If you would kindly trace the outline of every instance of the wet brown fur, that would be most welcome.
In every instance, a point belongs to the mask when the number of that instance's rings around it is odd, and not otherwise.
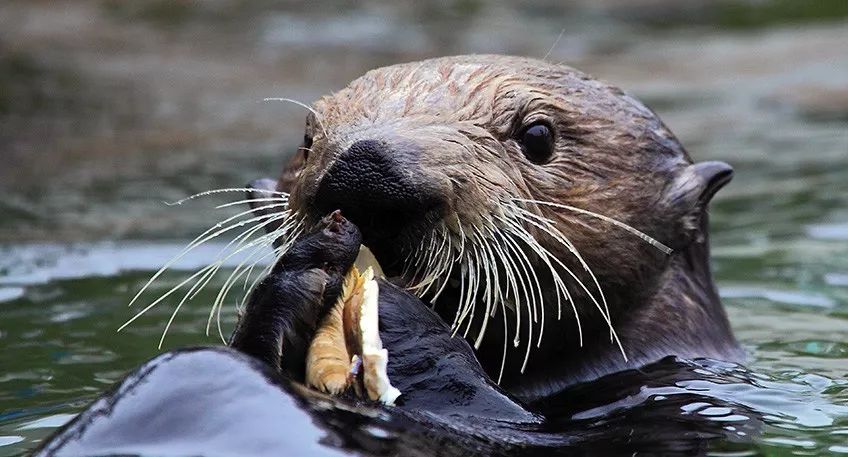
[[[557,202],[611,216],[648,234],[675,249],[667,256],[633,235],[595,218],[541,205],[531,207],[535,213],[554,220],[558,229],[572,241],[600,281],[610,306],[612,320],[629,358],[626,363],[610,341],[609,331],[596,309],[572,287],[584,327],[584,347],[578,347],[573,317],[565,308],[560,321],[548,302],[545,338],[522,376],[514,366],[522,349],[510,347],[510,364],[502,385],[512,392],[528,398],[549,394],[567,385],[670,356],[734,359],[741,357],[713,284],[709,264],[706,207],[713,193],[724,184],[703,167],[697,167],[675,137],[652,111],[617,88],[568,67],[534,59],[502,56],[456,56],[373,69],[343,89],[316,101],[307,121],[307,134],[315,139],[310,151],[298,150],[284,171],[277,189],[291,192],[291,208],[307,214],[322,177],[341,153],[357,140],[376,139],[420,150],[410,170],[444,199],[443,220],[453,231],[456,218],[466,227],[478,224],[498,211],[499,203],[515,197]],[[521,126],[544,118],[555,128],[557,150],[550,162],[540,165],[526,160],[515,137]],[[477,355],[490,374],[497,371],[503,339],[488,335]],[[573,255],[543,232],[529,228],[536,239],[576,272],[583,272]],[[588,275],[580,278],[591,285]]]

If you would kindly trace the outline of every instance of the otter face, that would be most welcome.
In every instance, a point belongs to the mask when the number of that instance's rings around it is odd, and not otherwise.
[[[729,179],[730,168],[722,164],[692,165],[691,159],[654,113],[619,90],[569,68],[537,60],[502,56],[461,56],[403,64],[370,71],[343,89],[317,101],[307,119],[304,142],[279,180],[277,190],[290,193],[289,210],[308,224],[337,209],[360,228],[365,241],[389,275],[401,275],[408,286],[423,295],[452,289],[459,294],[455,325],[476,322],[480,337],[499,308],[515,318],[516,340],[530,341],[543,329],[546,311],[559,318],[569,310],[576,317],[600,312],[602,326],[608,326],[614,314],[628,311],[624,305],[610,308],[606,301],[622,301],[647,292],[669,264],[667,244],[677,250],[698,239],[700,214],[711,195]]]

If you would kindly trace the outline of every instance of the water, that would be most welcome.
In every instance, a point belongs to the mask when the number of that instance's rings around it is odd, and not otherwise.
[[[627,10],[615,1],[565,7],[448,2],[440,7],[328,8],[309,10],[234,10],[224,1],[199,10],[133,9],[108,2],[76,2],[58,9],[27,2],[9,2],[0,9],[0,116],[0,143],[5,165],[0,174],[0,456],[23,454],[134,366],[157,353],[156,343],[175,303],[156,309],[120,334],[114,331],[133,314],[125,305],[151,274],[198,231],[235,210],[213,210],[211,201],[171,207],[161,204],[207,188],[238,186],[255,177],[275,175],[284,153],[299,141],[303,113],[294,107],[257,102],[266,96],[288,96],[309,101],[374,66],[440,54],[499,51],[543,57],[564,30],[549,59],[566,62],[622,86],[654,107],[697,160],[725,160],[737,169],[734,181],[720,192],[711,210],[715,274],[736,334],[751,356],[745,366],[706,367],[704,380],[681,380],[669,386],[647,386],[600,409],[578,412],[575,421],[618,420],[650,401],[715,423],[721,432],[707,446],[715,455],[848,455],[848,51],[848,25],[838,4],[819,21],[800,24],[780,14],[779,2],[761,2],[763,21],[725,22],[723,12],[646,7]],[[215,283],[177,318],[162,349],[220,342],[215,329],[204,335]],[[741,428],[726,404],[757,413],[764,423],[757,431]],[[215,245],[184,260],[177,269],[194,268],[216,253]],[[225,334],[235,321],[231,308],[222,321]],[[180,275],[167,275],[159,288],[175,283]],[[24,73],[31,86],[13,79]]]

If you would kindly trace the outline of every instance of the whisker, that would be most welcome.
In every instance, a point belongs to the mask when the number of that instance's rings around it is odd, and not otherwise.
[[[567,288],[564,283],[547,257],[547,251],[542,250],[534,238],[527,233],[520,225],[516,224],[510,228],[539,258],[548,268],[554,282],[557,305],[557,319],[561,319],[561,305],[563,297],[568,301],[572,301],[572,306],[574,307],[573,301]],[[542,303],[541,323],[540,324],[541,328],[536,347],[540,347],[543,336],[545,315],[545,307]],[[579,322],[579,318],[577,316],[579,340],[582,347],[582,329]],[[540,288],[540,301],[544,304],[544,299]],[[535,272],[528,263],[528,269]],[[540,287],[537,281],[537,287]]]
[[[553,261],[569,274],[570,277],[580,286],[602,315],[613,336],[613,339],[617,344],[626,362],[627,357],[625,352],[611,322],[610,316],[604,312],[604,309],[592,293],[588,289],[582,280],[579,279],[574,272],[549,251],[545,248],[536,242],[535,245],[540,251],[540,256],[546,257]],[[532,237],[528,238],[535,241]]]
[[[486,301],[486,308],[483,323],[474,344],[475,349],[479,349],[487,328],[489,317],[494,315],[496,303],[502,302],[503,298],[500,293],[497,260],[491,248],[489,243],[482,243],[485,260],[485,277],[487,282],[484,294],[484,298]],[[487,239],[480,229],[475,227],[475,232],[483,239]]]
[[[674,250],[650,236],[627,224],[607,216],[587,210],[571,206],[558,203],[538,200],[518,198],[513,198],[513,200],[523,202],[549,206],[557,208],[564,209],[594,217],[619,227],[633,234],[656,248],[669,256]]]
[[[284,203],[288,202],[288,198],[280,197],[260,197],[258,198],[252,198],[234,201],[219,205],[215,206],[215,209],[221,209],[238,205],[245,204],[263,202],[275,202]]]
[[[222,289],[227,286],[230,280],[233,279],[233,275],[238,272],[242,265],[253,259],[261,251],[269,245],[265,244],[260,244],[240,263],[224,283]],[[221,307],[217,303],[213,302],[207,321],[206,330],[206,334],[208,337],[213,317],[216,313],[216,307],[219,311]],[[274,251],[269,252],[271,253],[267,253],[258,259],[253,261],[252,266],[266,257]]]
[[[463,338],[467,338],[471,326],[473,322],[473,317],[476,310],[476,298],[477,298],[480,285],[482,268],[478,248],[478,242],[476,239],[472,245],[472,251],[474,262],[470,280],[471,288],[467,297],[468,305],[462,319],[463,323],[467,319],[466,329],[463,333]]]
[[[466,249],[466,254],[462,260],[460,274],[460,295],[456,314],[452,326],[453,330],[452,335],[455,336],[461,325],[462,316],[466,313],[466,309],[469,301],[468,297],[471,293],[470,289],[472,285],[473,273],[474,269],[473,268],[471,256]]]
[[[170,290],[165,294],[142,310],[118,329],[120,331],[135,320],[172,293],[180,288],[200,273],[213,274],[230,258],[251,247],[261,243],[267,243],[269,239],[273,242],[273,239],[269,238],[269,234],[258,238],[230,253],[225,257],[217,260],[193,275]],[[173,312],[158,345],[160,349],[169,328],[187,298],[203,280],[196,282],[183,299]],[[214,307],[217,303],[217,298],[213,305]],[[205,280],[204,285],[209,282]]]
[[[505,369],[507,349],[508,329],[508,320],[504,302],[501,302],[501,304],[504,337],[503,339],[502,358],[498,376],[497,380],[497,384],[501,383]]]
[[[292,226],[288,233],[278,247],[272,251],[274,258],[253,281],[247,291],[243,296],[241,302],[241,307],[245,306],[246,302],[250,295],[251,291],[253,291],[260,280],[261,280],[271,272],[274,266],[288,249],[304,230],[304,220],[298,220],[298,222]]]
[[[277,213],[271,213],[269,218],[265,219],[259,220],[255,225],[243,231],[231,240],[219,251],[218,255],[222,254],[231,248],[235,242],[234,250],[240,246],[255,233],[279,221],[288,219],[291,212],[287,210]]]
[[[551,220],[535,214],[525,209],[517,207],[520,212],[534,219],[540,221],[538,224],[522,215],[518,216],[552,236],[556,240],[565,246],[577,259],[584,269],[590,276],[601,297],[605,313],[608,319],[612,319],[604,292],[595,274],[570,240],[556,228]],[[612,331],[609,339],[613,339]]]
[[[473,229],[478,239],[481,239],[480,246],[480,254],[482,277],[486,284],[483,289],[483,297],[485,308],[483,312],[483,321],[474,344],[475,348],[479,348],[479,341],[481,341],[486,329],[488,322],[492,298],[491,293],[491,281],[489,281],[490,271],[488,254],[485,248],[486,244],[482,239],[483,238],[476,225]],[[473,315],[469,321],[469,328],[470,326],[470,322],[473,321]]]
[[[220,338],[222,342],[222,344],[227,344],[227,340],[223,333],[222,329],[220,315],[221,317],[221,311],[223,307],[224,306],[219,306],[216,313],[216,325],[218,332]]]
[[[272,97],[270,98],[265,98],[262,100],[266,102],[271,101],[279,101],[292,103],[304,108],[311,112],[320,126],[325,138],[329,137],[320,116],[312,107],[302,102],[293,99],[281,97]]]
[[[547,60],[547,59],[553,51],[561,39],[565,31],[564,27],[560,32],[558,36],[555,41],[548,50],[547,52],[542,59],[543,61]]]
[[[435,249],[435,238],[431,232],[428,236],[429,240],[429,246],[424,252],[424,258],[420,261],[414,262],[416,269],[412,276],[418,283],[407,287],[408,290],[417,290],[428,286],[432,283],[434,276],[433,262],[434,262],[436,256]],[[421,272],[424,272],[424,277],[420,278]],[[423,291],[418,294],[420,296],[424,294]]]
[[[449,233],[447,236],[448,242],[448,247],[446,253],[446,259],[447,269],[446,273],[442,275],[443,279],[441,285],[437,291],[432,298],[431,301],[434,305],[438,299],[440,295],[448,284],[450,280],[453,269],[457,262],[456,258],[451,254],[453,250],[453,245],[452,238]]]
[[[421,293],[422,296],[428,293],[434,286],[439,291],[446,281],[445,273],[451,268],[451,258],[450,251],[451,245],[450,240],[450,236],[444,226],[440,226],[439,235],[443,238],[436,255],[436,264],[433,269],[433,278],[427,286]],[[438,292],[433,299],[434,302],[436,297],[438,297]]]
[[[419,296],[423,296],[440,280],[442,280],[444,272],[449,266],[448,264],[450,260],[445,250],[449,237],[444,226],[440,226],[438,232],[442,239],[442,240],[433,257],[433,263],[432,267],[428,266],[428,270],[431,272],[426,282],[426,286],[420,291]]]
[[[241,252],[254,247],[264,248],[272,245],[277,238],[277,232],[272,232],[261,236],[242,246],[235,250],[224,258],[216,262],[220,267],[225,261]],[[226,294],[232,286],[233,281],[230,280],[236,272],[238,272],[248,259],[244,259],[237,267],[221,288],[218,295],[213,303],[213,307],[218,306],[226,296]]]
[[[134,296],[130,301],[128,306],[132,306],[152,283],[175,263],[186,255],[196,247],[217,237],[224,233],[240,226],[274,217],[274,213],[267,214],[255,217],[229,225],[225,225],[247,214],[251,214],[255,210],[247,210],[225,219],[206,230],[193,240],[177,255],[172,258],[161,267]],[[269,209],[286,206],[288,204],[272,204],[263,206],[256,209]]]
[[[501,296],[501,301],[505,303],[508,299],[511,291],[512,293],[513,301],[518,301],[518,286],[515,277],[518,268],[516,267],[514,259],[512,257],[502,244],[504,235],[500,230],[495,231],[491,231],[492,237],[495,243],[494,248],[498,253],[501,259],[504,259],[503,265],[506,278],[506,283],[505,290]]]
[[[527,244],[539,257],[549,269],[558,288],[565,294],[566,300],[571,302],[575,317],[577,321],[578,329],[580,340],[580,344],[582,347],[582,329],[574,301],[567,288],[554,267],[550,262],[552,260],[568,272],[573,279],[582,285],[582,281],[574,275],[568,267],[563,264],[545,248],[538,244],[536,240],[519,225],[511,227],[516,231],[516,236]],[[594,297],[587,290],[587,294],[595,301]]]
[[[498,384],[502,378],[505,367],[507,347],[508,331],[508,322],[506,308],[507,306],[506,301],[510,291],[512,291],[513,299],[516,303],[514,307],[517,315],[521,313],[518,303],[520,300],[519,289],[516,278],[518,268],[513,257],[509,252],[508,247],[500,245],[505,242],[504,240],[505,236],[500,230],[494,231],[500,238],[500,242],[495,243],[495,248],[504,260],[503,264],[506,277],[506,290],[500,301],[500,307],[503,314],[503,320],[504,330],[502,359],[498,379]],[[523,281],[521,286],[524,287]]]
[[[202,278],[201,280],[197,282],[188,290],[172,313],[164,329],[158,344],[157,348],[161,350],[163,343],[168,332],[179,311],[189,298],[201,282],[205,283]],[[204,276],[210,279],[214,274],[216,270],[211,268]]]
[[[533,327],[534,323],[539,321],[532,316],[536,311],[536,301],[537,293],[541,300],[543,300],[541,286],[537,276],[528,258],[516,244],[515,249],[519,255],[519,259],[523,262],[521,266],[522,270],[532,279],[528,286],[525,290],[528,301],[527,309],[528,315],[528,340],[523,363],[520,371],[523,373],[529,360],[529,354],[532,343]],[[519,328],[516,328],[516,341],[517,339]],[[534,292],[533,286],[537,287]],[[516,310],[520,315],[520,310]],[[525,244],[529,244],[525,240]],[[541,311],[544,313],[544,309]],[[516,343],[516,347],[519,345]]]
[[[571,300],[571,296],[565,284],[557,273],[552,275],[557,288],[563,292],[566,300]],[[562,319],[562,303],[560,294],[558,292],[557,297],[557,319]],[[555,270],[548,260],[546,255],[540,257],[547,266],[554,274]],[[538,244],[532,236],[523,229],[520,224],[516,224],[515,227],[525,232],[526,238],[529,239],[533,239],[534,244]],[[513,213],[513,217],[523,220],[527,220],[522,213],[516,214]],[[523,209],[512,205],[510,205],[510,209],[524,211]],[[600,286],[597,286],[602,295],[604,291],[600,291]],[[604,300],[605,308],[606,306],[606,300]],[[538,249],[536,249],[536,250],[538,254]],[[574,305],[572,302],[572,308]]]
[[[140,311],[117,329],[117,333],[121,331],[134,321],[136,320],[157,304],[166,298],[171,294],[196,277],[204,273],[208,268],[212,268],[214,265],[210,265],[199,270],[169,290],[169,291],[162,295],[156,300]]]
[[[197,193],[173,202],[163,202],[169,206],[175,206],[180,205],[188,201],[202,197],[221,193],[236,192],[252,192],[258,190],[254,188],[222,188],[220,189],[213,189]],[[287,192],[283,192],[266,190],[262,192],[289,197]]]
[[[220,258],[223,253],[227,251],[234,242],[238,241],[234,249],[238,249],[248,239],[256,232],[270,224],[287,217],[289,213],[288,211],[283,211],[285,212],[275,214],[267,220],[256,225],[244,231],[232,240],[223,248],[219,252],[216,258]],[[189,300],[193,299],[208,283],[211,279],[211,275],[192,295]],[[211,319],[216,307],[213,305],[210,314],[206,329],[206,335],[208,336]],[[220,268],[220,264],[214,268],[213,276]]]
[[[517,330],[521,328],[521,314],[520,309],[522,305],[527,305],[530,301],[527,282],[529,275],[524,264],[520,262],[520,256],[518,259],[518,264],[515,263],[515,258],[510,256],[513,268],[521,269],[523,275],[517,276],[520,280],[520,290],[517,286],[515,289],[515,317],[516,333],[513,342],[514,347],[518,346],[520,342],[520,337]],[[506,248],[518,257],[519,254],[514,241],[509,237],[502,235],[502,239],[506,242]],[[523,292],[524,299],[520,298]],[[527,317],[530,317],[529,312]]]
[[[206,286],[211,278],[220,268],[226,261],[248,248],[257,244],[268,242],[268,234],[254,240],[246,245],[242,246],[244,240],[240,241],[236,248],[225,257],[221,258],[222,252],[217,256],[217,260],[199,270],[175,286],[148,305],[121,326],[118,330],[119,332],[173,293],[181,288],[190,281],[200,276],[181,302],[180,302],[166,327],[160,342],[160,348],[168,329],[182,306],[186,299],[190,300],[204,287]],[[280,218],[285,217],[278,214],[272,214],[250,219],[261,222],[266,219]],[[163,272],[169,265],[166,264],[148,283],[145,288]],[[264,224],[259,224],[243,232],[240,236],[244,235],[245,233],[258,230]],[[229,230],[243,224],[234,224],[225,228],[225,230]],[[227,246],[231,245],[235,240],[232,240]],[[197,245],[187,248],[189,250]],[[140,292],[136,297],[140,296]]]

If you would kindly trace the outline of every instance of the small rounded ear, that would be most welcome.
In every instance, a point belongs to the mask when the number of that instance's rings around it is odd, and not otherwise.
[[[706,239],[707,223],[706,207],[715,194],[732,179],[733,169],[726,162],[710,161],[689,165],[682,169],[668,188],[664,198],[666,204],[678,214],[681,232],[686,240],[702,242]]]
[[[702,208],[706,206],[716,193],[732,179],[733,173],[732,167],[724,162],[716,161],[709,161],[690,165],[684,168],[674,180],[666,194],[666,201],[672,205],[683,209]]]
[[[691,167],[702,183],[703,189],[699,197],[700,202],[704,204],[708,203],[718,191],[731,181],[733,176],[733,169],[728,163],[717,161],[710,161],[693,164]]]

